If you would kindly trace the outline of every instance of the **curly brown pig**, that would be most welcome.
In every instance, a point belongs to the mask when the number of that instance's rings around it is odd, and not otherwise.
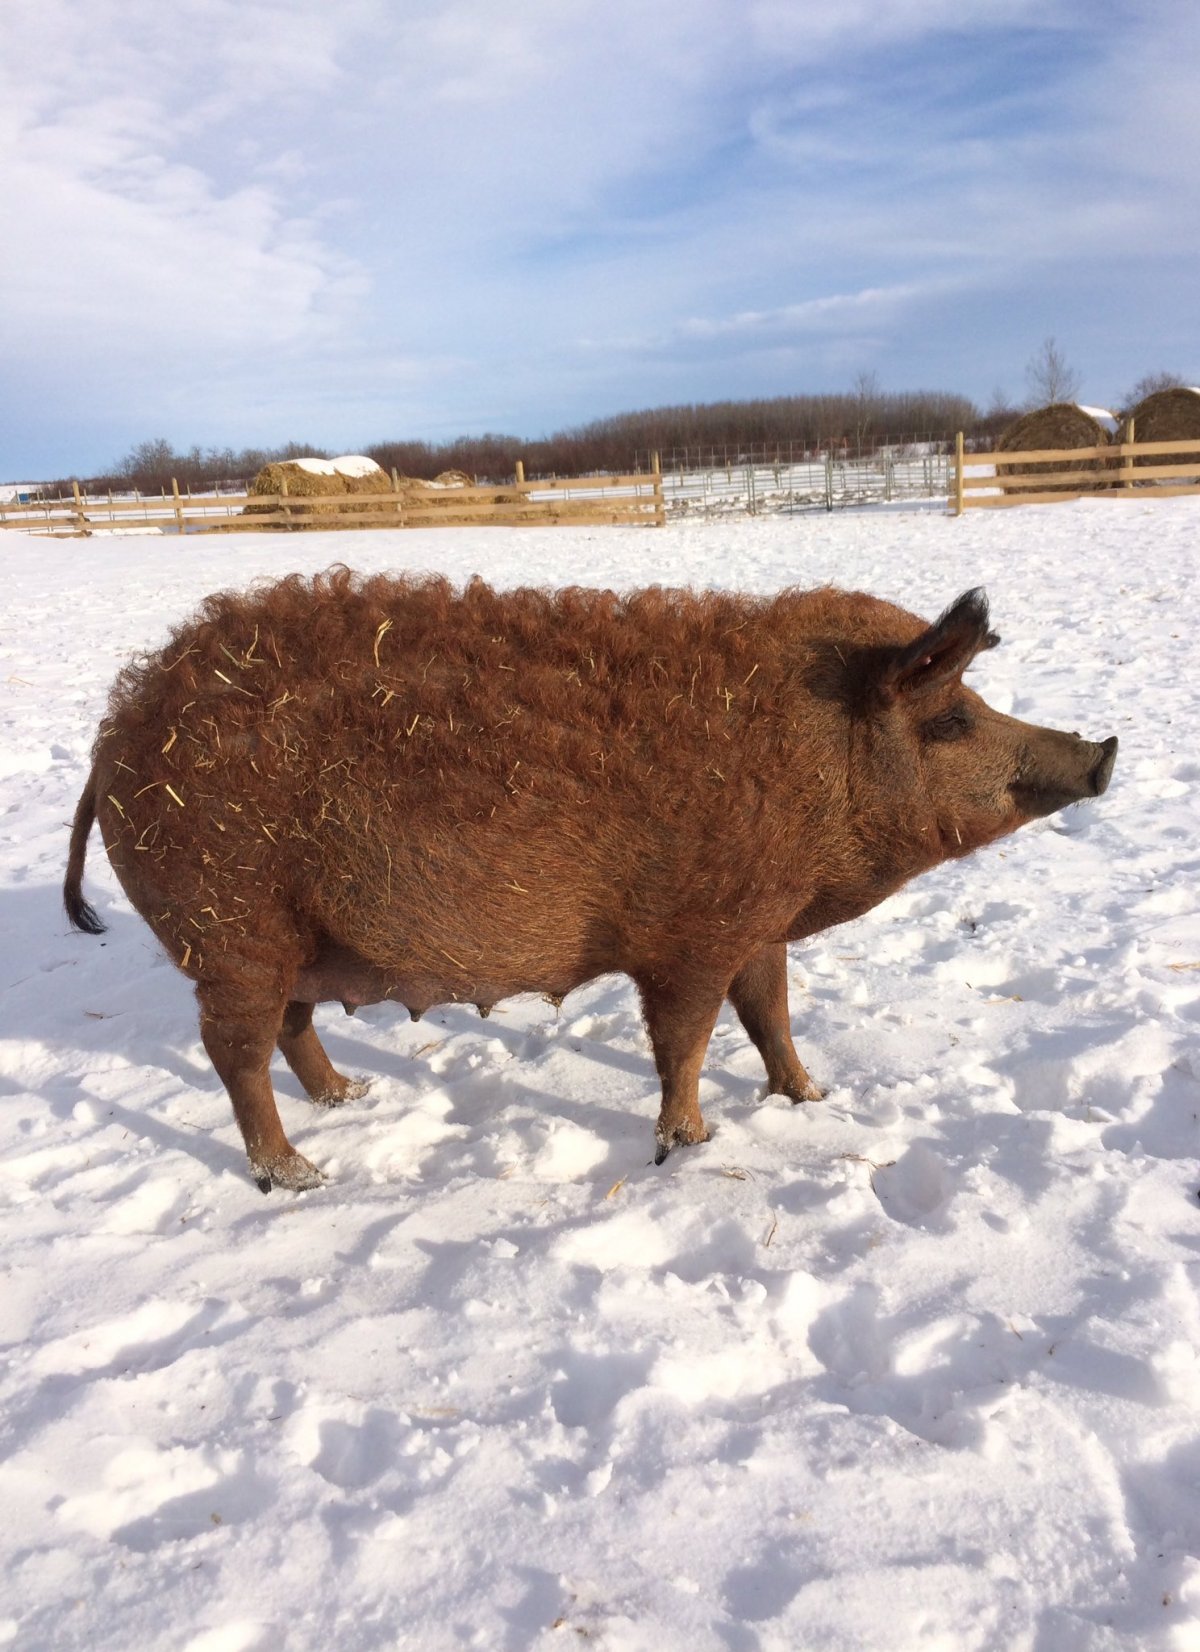
[[[72,833],[64,897],[71,923],[94,933],[104,927],[80,892],[87,838],[96,818],[119,883],[176,964],[195,982],[203,1043],[230,1096],[259,1187],[312,1188],[322,1176],[286,1139],[268,1073],[276,1044],[314,1103],[337,1104],[365,1088],[334,1070],[311,1023],[314,1003],[399,1001],[415,1016],[442,1002],[492,1003],[522,991],[562,996],[604,973],[623,972],[637,985],[662,1089],[656,1152],[708,1139],[697,1096],[703,1054],[727,997],[764,1060],[769,1090],[801,1102],[820,1098],[791,1041],[785,946],[866,912],[915,875],[1106,787],[1118,744],[1033,726],[992,710],[961,679],[975,654],[996,644],[982,591],[967,591],[932,624],[873,596],[826,589],[765,597],[651,589],[624,595],[586,589],[495,591],[476,579],[460,593],[440,578],[362,577],[340,569],[208,599],[161,651],[131,663],[116,680]]]

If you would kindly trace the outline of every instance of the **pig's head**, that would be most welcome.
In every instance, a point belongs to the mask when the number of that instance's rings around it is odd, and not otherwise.
[[[933,624],[908,641],[867,647],[860,656],[859,727],[866,733],[872,789],[888,785],[898,814],[885,805],[876,819],[892,815],[894,850],[931,863],[963,854],[1069,804],[1104,793],[1111,775],[1118,742],[1114,736],[1096,744],[1075,734],[1040,727],[997,712],[963,682],[963,672],[979,652],[995,646],[1000,639],[990,630],[987,601],[981,589],[966,592]]]

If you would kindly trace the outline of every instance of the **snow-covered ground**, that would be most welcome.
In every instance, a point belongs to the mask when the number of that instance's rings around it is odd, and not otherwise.
[[[529,529],[53,542],[6,534],[0,631],[0,1340],[0,1647],[160,1652],[602,1647],[612,1652],[1089,1652],[1200,1647],[1200,1132],[1199,501],[1147,499],[948,517],[927,512],[676,522],[664,530]],[[154,642],[208,590],[338,559],[362,568],[425,567],[507,583],[708,583],[762,590],[830,581],[872,590],[932,616],[965,587],[985,582],[1005,646],[979,660],[972,681],[1001,709],[1122,743],[1110,792],[916,883],[866,917],[792,952],[792,1007],[800,1054],[829,1095],[813,1107],[759,1099],[761,1066],[731,1012],[718,1025],[701,1090],[712,1142],[650,1165],[658,1087],[630,985],[606,979],[554,1008],[537,998],[501,1005],[489,1021],[450,1007],[413,1026],[396,1007],[317,1014],[336,1065],[375,1078],[368,1099],[329,1115],[312,1112],[286,1070],[276,1075],[287,1130],[332,1176],[319,1193],[262,1197],[250,1180],[228,1103],[201,1050],[191,994],[119,894],[94,836],[85,887],[111,927],[100,940],[69,932],[58,901],[68,825],[109,681],[129,651]]]

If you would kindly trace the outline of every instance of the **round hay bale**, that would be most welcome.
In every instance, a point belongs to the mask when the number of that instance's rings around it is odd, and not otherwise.
[[[1105,410],[1084,407],[1075,403],[1056,403],[1024,414],[1007,427],[997,442],[998,451],[1013,452],[1097,447],[1109,445],[1116,427],[1116,419]],[[1078,470],[1101,471],[1108,468],[1108,461],[1098,458],[1084,460],[997,464],[997,472],[1015,475],[1047,475]]]
[[[449,488],[474,487],[475,483],[473,478],[462,471],[457,469],[449,469],[438,474],[434,480],[434,486]]]
[[[343,480],[335,474],[328,461],[307,460],[303,463],[296,461],[271,462],[264,466],[252,480],[247,491],[251,495],[281,495],[285,484],[289,498],[309,498],[344,493]],[[315,512],[306,511],[298,514],[291,523],[274,521],[263,526],[284,531],[290,526],[308,526]],[[281,508],[277,505],[248,503],[243,510],[244,515],[273,515]]]
[[[303,464],[297,461],[270,462],[262,468],[250,483],[248,493],[259,495],[273,495],[282,493],[285,480],[290,497],[314,497],[341,493],[345,491],[343,480],[332,471],[317,471],[311,462]]]
[[[1135,442],[1180,441],[1195,437],[1198,442],[1197,450],[1168,455],[1149,455],[1134,460],[1135,465],[1200,463],[1200,387],[1178,387],[1156,391],[1144,398],[1125,414],[1123,435],[1132,423]],[[1180,477],[1163,480],[1167,482],[1185,483],[1196,478]]]
[[[281,495],[286,481],[287,498],[304,499],[345,496],[351,494],[391,492],[390,479],[374,462],[357,456],[328,460],[311,457],[267,463],[251,481],[248,491],[251,495]],[[335,507],[316,506],[295,514],[290,526],[337,527],[342,513]],[[250,503],[244,509],[243,515],[273,512],[281,507],[273,505],[257,505]],[[365,509],[391,509],[383,504]],[[271,526],[287,527],[282,521]]]
[[[377,466],[372,471],[350,472],[339,472],[347,493],[358,495],[369,494],[386,494],[392,491],[390,477]],[[395,507],[366,507],[366,508],[393,509]]]

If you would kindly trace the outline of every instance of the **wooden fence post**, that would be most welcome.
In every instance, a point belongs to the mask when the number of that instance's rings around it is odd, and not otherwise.
[[[394,465],[391,470],[392,491],[399,496],[400,492],[400,487],[399,476],[397,468]],[[400,520],[400,525],[403,525],[403,504],[399,497],[397,497],[396,504],[397,515]]]
[[[290,509],[287,503],[288,489],[286,473],[280,475],[280,491],[282,498],[281,507],[289,529],[292,525],[292,519]]]
[[[965,506],[964,471],[964,439],[963,434],[960,430],[956,435],[955,444],[955,503],[954,513],[957,518],[963,514]]]
[[[655,511],[655,525],[660,526],[665,526],[665,503],[662,478],[660,454],[656,451],[651,454],[651,460],[653,480],[653,492]]]
[[[518,458],[515,462],[515,482],[517,486],[522,486],[525,482],[525,474],[523,461]]]
[[[174,504],[174,512],[177,525],[177,530],[181,536],[185,533],[185,526],[180,493],[177,479],[172,477],[172,485]]]
[[[86,535],[90,533],[90,526],[84,508],[84,503],[77,479],[73,480],[72,484],[76,513],[77,522],[80,532]]]
[[[1134,454],[1129,454],[1124,457],[1123,463],[1122,484],[1125,489],[1131,489],[1133,485]],[[1132,446],[1135,442],[1135,420],[1131,417],[1128,422],[1124,441]]]

